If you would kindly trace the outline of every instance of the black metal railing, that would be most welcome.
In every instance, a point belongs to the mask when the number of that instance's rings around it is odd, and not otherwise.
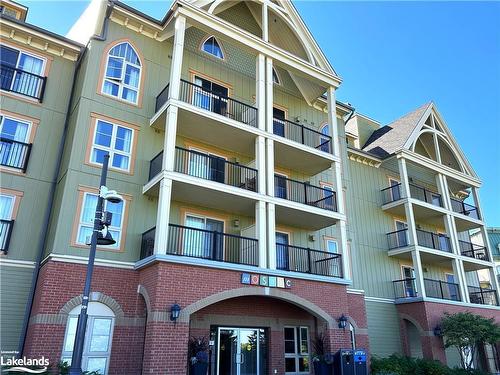
[[[21,170],[25,173],[27,168],[29,158],[31,151],[32,145],[27,143],[20,142],[5,138],[0,137],[0,165]]]
[[[150,160],[149,171],[149,177],[148,181],[149,181],[154,178],[157,174],[161,172],[162,168],[163,155],[163,151],[159,152],[154,158]]]
[[[277,269],[288,271],[313,274],[318,275],[342,278],[343,276],[341,258],[341,254],[327,252],[301,247],[284,244],[276,243],[276,261]]]
[[[273,132],[274,134],[302,144],[328,153],[332,153],[332,138],[316,130],[294,122],[281,118],[274,117],[273,122]]]
[[[424,284],[427,297],[434,298],[449,300],[457,301],[461,301],[460,294],[459,285],[456,283],[447,282],[439,280],[424,278]]]
[[[481,260],[488,261],[490,260],[488,254],[486,247],[481,245],[474,244],[470,242],[459,240],[459,244],[461,253],[464,257],[465,256]]]
[[[1,63],[0,66],[0,86],[2,90],[12,92],[37,99],[42,102],[44,94],[46,82],[46,77],[35,74],[13,67],[13,66]]]
[[[411,197],[431,204],[442,208],[442,198],[440,194],[417,185],[413,184],[409,184]],[[403,192],[401,183],[382,189],[382,196],[383,204],[385,204],[399,200],[406,197]]]
[[[404,278],[406,279],[394,280],[393,282],[394,294],[396,299],[405,298],[413,298],[418,296],[415,282],[415,278]]]
[[[257,108],[250,105],[229,97],[219,92],[207,89],[185,80],[181,79],[179,98],[182,101],[202,109],[227,117],[239,122],[255,127],[257,127]]]
[[[142,234],[141,247],[141,251],[140,258],[141,260],[153,255],[154,251],[155,236],[156,228],[155,226]]]
[[[443,251],[448,252],[452,252],[451,246],[450,239],[447,235],[430,232],[418,229],[416,230],[417,236],[417,242],[419,246],[423,246],[425,247]]]
[[[161,107],[167,102],[169,93],[169,84],[167,84],[157,96],[156,98],[155,105],[155,113],[158,112]]]
[[[390,232],[386,234],[387,237],[389,250],[408,246],[409,244],[408,233],[408,229],[402,229],[396,231]]]
[[[432,191],[420,186],[409,183],[410,190],[410,194],[412,198],[429,203],[438,207],[442,207],[442,198],[440,194],[436,192]]]
[[[308,205],[332,211],[337,211],[337,207],[336,192],[328,189],[319,187],[306,183],[290,179],[279,175],[275,175],[275,197],[281,198]]]
[[[492,289],[488,289],[474,286],[468,286],[468,290],[470,302],[476,304],[489,305],[498,306],[499,304],[497,296],[496,290]]]
[[[176,147],[175,163],[174,167],[175,171],[204,179],[217,182],[236,187],[252,191],[256,191],[257,185],[257,170],[237,163],[227,161],[223,158],[207,154],[192,150],[188,150],[180,147]]]
[[[175,255],[191,257],[223,262],[258,266],[258,240],[251,238],[230,234],[173,224],[170,223],[166,253],[170,255]]]
[[[403,198],[401,186],[401,183],[388,187],[381,190],[383,204],[385,204],[399,200]]]
[[[4,219],[0,220],[0,251],[7,253],[8,251],[11,236],[14,223],[14,220],[2,220]]]
[[[480,219],[480,216],[477,207],[474,206],[457,199],[451,198],[451,203],[452,209],[454,212],[462,214],[470,217],[474,219]]]

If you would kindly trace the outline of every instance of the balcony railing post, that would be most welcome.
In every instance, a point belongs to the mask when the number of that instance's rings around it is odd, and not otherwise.
[[[308,259],[308,272],[311,273],[312,273],[311,256],[311,251],[308,247],[307,251]]]
[[[444,299],[444,296],[442,283],[443,282],[439,281],[440,291],[441,299]]]

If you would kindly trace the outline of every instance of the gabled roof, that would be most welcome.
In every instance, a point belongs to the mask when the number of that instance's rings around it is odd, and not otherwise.
[[[417,109],[403,116],[389,124],[376,130],[370,137],[366,143],[362,148],[365,151],[382,158],[388,157],[397,151],[403,148],[414,131],[421,121],[424,115],[432,104],[430,101]]]

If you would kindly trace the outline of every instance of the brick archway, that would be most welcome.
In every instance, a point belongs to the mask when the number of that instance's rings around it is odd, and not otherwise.
[[[330,316],[327,312],[315,304],[294,294],[278,289],[269,289],[258,287],[247,287],[228,290],[211,295],[193,303],[181,310],[179,322],[189,323],[191,315],[197,311],[211,305],[228,299],[246,296],[261,296],[275,298],[288,302],[301,308],[313,315],[322,319],[326,322],[329,329],[335,328],[335,319]]]

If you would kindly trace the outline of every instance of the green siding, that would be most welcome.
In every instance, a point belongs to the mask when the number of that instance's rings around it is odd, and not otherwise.
[[[24,314],[30,287],[33,269],[32,268],[12,267],[13,266],[0,265],[0,283],[2,290],[0,297],[0,341],[2,345],[2,351],[8,351],[17,350],[21,332]]]
[[[399,321],[399,319],[395,304],[390,303],[376,302],[370,301],[366,301],[366,306],[368,326],[370,347],[371,354],[376,356],[385,357],[395,353],[402,354]]]

